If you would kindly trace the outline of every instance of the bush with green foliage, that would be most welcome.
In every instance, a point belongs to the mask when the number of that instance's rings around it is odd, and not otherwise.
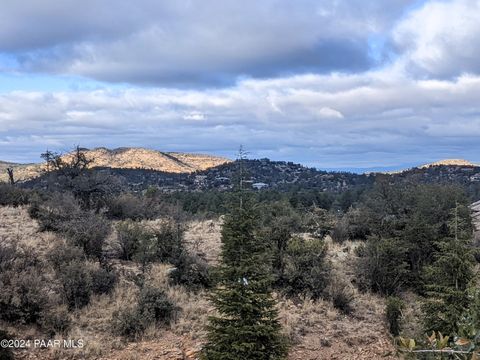
[[[36,323],[40,318],[42,312],[51,305],[50,292],[51,294],[50,284],[47,280],[43,271],[45,264],[33,253],[32,249],[26,248],[21,248],[5,243],[0,243],[0,319],[3,320],[22,323]]]
[[[359,260],[357,266],[357,273],[361,286],[368,288],[372,291],[380,293],[384,295],[392,295],[398,293],[408,281],[409,272],[406,257],[407,250],[400,240],[396,239],[386,239],[370,237],[362,250],[362,256]]]
[[[117,281],[117,274],[109,267],[105,265],[91,271],[91,280],[92,292],[95,294],[109,294],[114,288]]]
[[[92,282],[91,275],[85,263],[78,261],[71,261],[62,267],[61,272],[57,272],[57,276],[59,279],[62,286],[63,294],[66,303],[69,309],[77,309],[86,306],[90,301],[92,290]]]
[[[145,237],[149,237],[152,235],[145,228],[145,226],[138,222],[135,222],[131,220],[127,220],[118,223],[116,227],[117,239],[121,249],[120,258],[123,260],[132,260],[134,256],[137,251],[139,243],[143,240],[140,240]]]
[[[277,201],[270,204],[263,204],[258,209],[261,225],[261,236],[269,242],[272,249],[272,263],[274,279],[274,284],[278,286],[283,286],[285,266],[285,260],[287,244],[293,233],[301,230],[303,225],[301,217],[293,207],[286,201]]]
[[[129,339],[134,340],[141,336],[146,328],[151,324],[162,325],[169,325],[172,320],[179,309],[168,297],[163,290],[148,286],[141,289],[136,307],[119,311],[113,314],[112,323],[113,332],[118,335],[123,336]]]
[[[325,295],[325,290],[329,283],[330,275],[330,265],[326,259],[327,249],[325,242],[321,239],[316,238],[310,239],[305,239],[297,237],[293,237],[288,242],[286,252],[285,263],[284,286],[288,295],[298,295],[309,296],[316,300]]]
[[[176,264],[184,252],[183,237],[183,227],[177,222],[171,219],[159,223],[154,226],[148,226],[142,223],[127,220],[119,223],[116,228],[117,232],[117,238],[120,245],[121,251],[120,257],[125,260],[133,260],[138,262],[142,265],[142,269],[146,269],[147,266],[154,261],[165,262]]]
[[[136,340],[142,335],[146,328],[146,324],[140,313],[135,309],[123,309],[114,313],[112,317],[112,329],[114,334],[124,337],[131,340]]]
[[[354,240],[366,240],[371,233],[368,223],[367,212],[362,208],[355,208],[351,207],[344,215],[343,220],[345,223],[346,230],[349,239]]]
[[[349,235],[348,226],[346,219],[342,218],[343,219],[338,219],[335,225],[331,231],[330,234],[333,241],[333,242],[341,244],[348,240],[349,239]]]
[[[180,223],[172,219],[161,223],[160,226],[156,226],[153,230],[152,234],[156,242],[155,257],[158,261],[174,263],[183,252],[184,248],[183,243],[183,239],[184,229]]]
[[[138,301],[137,310],[146,323],[154,323],[168,325],[174,317],[178,309],[172,301],[171,301],[163,290],[153,287],[146,286],[141,290]]]
[[[395,296],[389,296],[386,301],[386,308],[385,313],[390,333],[394,336],[398,336],[400,334],[401,328],[402,312],[405,306],[403,300]]]
[[[170,273],[170,279],[173,284],[182,285],[190,289],[195,290],[202,288],[207,288],[212,287],[213,281],[208,264],[202,259],[197,256],[191,255],[185,252],[174,262],[175,268]]]

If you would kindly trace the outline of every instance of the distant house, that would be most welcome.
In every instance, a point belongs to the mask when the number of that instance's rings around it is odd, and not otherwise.
[[[222,183],[228,183],[230,182],[230,178],[226,177],[217,177],[216,176],[215,181]]]
[[[476,182],[480,181],[480,173],[477,173],[471,176],[470,177],[470,181],[475,182]]]
[[[194,180],[196,184],[197,183],[202,183],[206,181],[207,177],[208,176],[202,175],[196,175]]]
[[[253,183],[252,186],[254,189],[259,190],[263,189],[268,187],[268,184],[261,182],[257,182],[259,183]]]

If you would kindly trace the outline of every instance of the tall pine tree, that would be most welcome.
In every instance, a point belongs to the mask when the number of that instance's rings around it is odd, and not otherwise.
[[[471,244],[472,228],[469,210],[465,205],[461,206],[457,203],[452,214],[452,219],[449,224],[449,237],[438,243],[438,250],[433,264],[426,268],[426,292],[428,297],[423,307],[425,314],[424,324],[426,332],[437,331],[450,335],[456,334],[458,330],[458,324],[463,315],[467,312],[470,302],[467,291],[475,277],[474,267],[475,260]]]
[[[203,359],[210,360],[264,360],[285,359],[287,352],[286,342],[280,333],[281,327],[278,320],[274,300],[271,294],[271,285],[272,281],[269,248],[267,242],[257,235],[257,218],[253,205],[243,188],[244,178],[242,153],[239,162],[240,167],[239,174],[240,178],[236,201],[225,218],[222,231],[222,262],[219,268],[219,282],[211,297],[219,315],[209,319],[207,343],[203,351]]]

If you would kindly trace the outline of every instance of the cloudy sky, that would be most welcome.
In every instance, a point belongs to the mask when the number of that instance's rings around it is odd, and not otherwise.
[[[23,162],[37,161],[39,153],[47,148],[63,152],[77,144],[86,147],[142,146],[167,151],[187,151],[233,156],[241,143],[252,156],[293,161],[325,169],[393,169],[446,158],[463,158],[480,163],[480,0],[419,1],[411,0],[143,0],[127,1],[104,0],[3,0],[0,15],[0,160]]]

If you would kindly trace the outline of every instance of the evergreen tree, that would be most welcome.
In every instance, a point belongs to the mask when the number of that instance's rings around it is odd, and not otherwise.
[[[284,359],[287,352],[286,344],[280,333],[281,327],[277,318],[275,303],[270,291],[272,282],[270,258],[268,250],[268,243],[257,235],[257,225],[258,217],[255,212],[252,203],[247,199],[243,186],[243,169],[240,164],[240,188],[232,209],[225,219],[222,231],[222,263],[219,268],[219,282],[211,298],[220,315],[210,318],[208,329],[207,343],[202,354],[204,359],[213,360],[263,360]]]
[[[436,255],[434,263],[426,269],[426,293],[428,297],[423,307],[425,314],[424,326],[427,331],[439,331],[445,334],[456,334],[458,330],[458,323],[468,309],[470,301],[468,295],[468,290],[475,276],[474,270],[475,260],[471,246],[471,224],[468,212],[468,208],[457,204],[453,210],[452,219],[449,226],[451,236],[438,243],[439,250]]]

